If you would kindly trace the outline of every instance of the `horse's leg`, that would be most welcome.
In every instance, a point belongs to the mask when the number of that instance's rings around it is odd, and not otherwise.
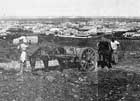
[[[47,71],[48,71],[48,62],[49,60],[48,56],[42,56],[41,59],[43,62],[44,66],[44,70]]]
[[[36,58],[37,57],[29,57],[29,59],[32,72],[33,71],[35,70]]]
[[[110,52],[107,57],[107,64],[108,68],[112,68],[111,61],[112,63],[112,54]]]
[[[76,57],[74,59],[74,67],[78,68],[79,71],[81,68],[80,61],[79,63],[79,59],[80,58]]]
[[[57,59],[59,63],[59,69],[62,73],[65,66],[63,62],[64,60],[60,58],[57,58]]]

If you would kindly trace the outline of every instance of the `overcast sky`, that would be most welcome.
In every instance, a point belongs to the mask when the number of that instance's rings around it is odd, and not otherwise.
[[[0,0],[0,16],[140,16],[140,0]]]

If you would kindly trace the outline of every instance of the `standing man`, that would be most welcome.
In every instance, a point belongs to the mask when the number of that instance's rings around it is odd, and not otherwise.
[[[26,51],[28,46],[26,42],[28,41],[24,38],[19,40],[19,44],[17,48],[20,50],[20,55],[21,53],[20,58],[20,71],[18,75],[22,75],[25,67],[26,67],[27,55],[27,51]]]
[[[112,37],[111,43],[111,47],[113,51],[112,59],[113,59],[114,64],[118,63],[118,52],[117,51],[118,47],[120,44],[118,41],[113,38]]]
[[[103,37],[102,37],[98,44],[97,45],[98,49],[99,59],[98,65],[102,65],[101,66],[103,69],[106,65],[108,68],[112,68],[111,61],[112,52],[111,45],[109,41],[110,40],[108,40]]]

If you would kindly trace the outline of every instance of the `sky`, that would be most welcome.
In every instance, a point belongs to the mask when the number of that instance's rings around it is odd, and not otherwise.
[[[42,17],[49,16],[126,16],[126,17],[130,16],[134,16],[139,17],[140,15],[140,0],[0,0],[0,17],[11,16],[16,16],[31,17],[38,16]]]

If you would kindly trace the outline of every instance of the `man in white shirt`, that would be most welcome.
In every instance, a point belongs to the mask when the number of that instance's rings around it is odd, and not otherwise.
[[[115,51],[116,51],[118,47],[118,46],[120,43],[116,40],[112,39],[111,42],[111,46],[114,52]]]
[[[111,43],[111,47],[113,51],[113,56],[112,57],[113,61],[115,64],[118,63],[118,55],[117,51],[118,47],[120,44],[117,40],[114,40],[114,38],[112,38]]]
[[[19,75],[22,75],[23,73],[24,67],[26,67],[27,53],[26,51],[28,46],[22,38],[20,41],[20,43],[17,48],[19,49],[21,54],[20,57],[20,71]]]

